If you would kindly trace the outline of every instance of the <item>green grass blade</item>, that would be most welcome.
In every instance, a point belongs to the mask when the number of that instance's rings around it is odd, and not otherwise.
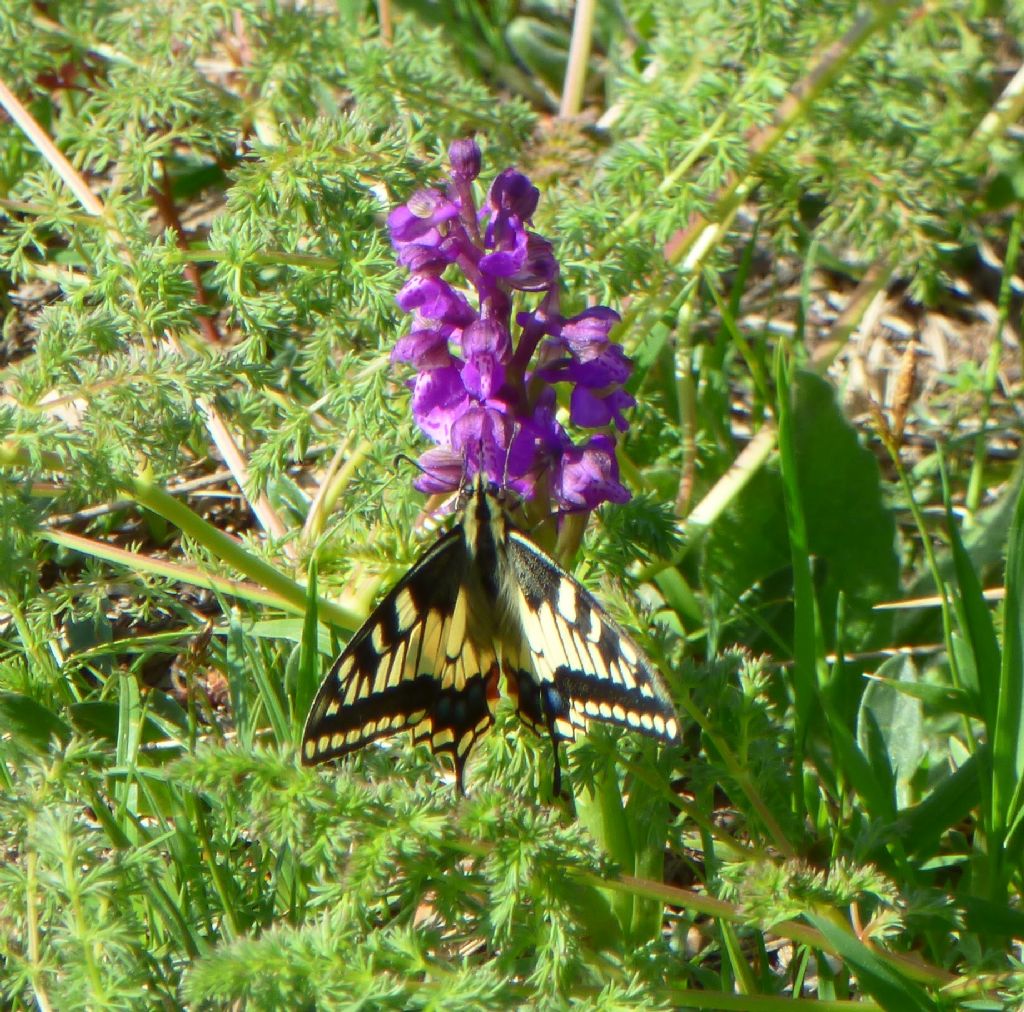
[[[794,740],[796,768],[801,768],[811,717],[818,703],[817,663],[821,654],[819,624],[805,520],[801,503],[796,456],[796,437],[791,397],[790,368],[783,353],[779,353],[776,371],[780,466],[794,580],[794,648],[793,689],[796,719]]]
[[[894,832],[907,843],[909,857],[922,864],[937,852],[943,834],[969,815],[981,803],[981,784],[978,769],[987,769],[990,758],[989,746],[983,744],[978,752],[968,758],[954,773],[942,780],[924,800],[901,813]]]
[[[1016,808],[1020,806],[1019,786],[1024,776],[1024,493],[1018,499],[1010,532],[1006,569],[1006,595],[1004,603],[1004,641],[992,749],[993,770],[992,811],[993,844],[1001,846],[1016,817]],[[1004,876],[1010,874],[1006,868],[1000,868]],[[994,879],[992,888],[1001,888]]]
[[[297,741],[320,680],[321,672],[321,660],[319,648],[319,634],[317,580],[318,569],[315,557],[310,560],[307,576],[307,602],[295,681],[293,724],[295,728]]]
[[[838,927],[832,918],[811,913],[807,918],[828,940],[833,948],[854,971],[863,990],[878,1001],[882,1008],[904,1012],[938,1012],[939,1006],[932,1000],[924,989],[902,977],[851,933]]]
[[[963,542],[951,505],[946,503],[947,527],[958,590],[956,604],[962,627],[969,642],[974,662],[972,675],[975,683],[970,683],[969,668],[959,667],[965,682],[964,688],[977,697],[972,701],[983,715],[989,740],[994,740],[1000,687],[1001,657],[989,606],[984,598],[982,587]]]

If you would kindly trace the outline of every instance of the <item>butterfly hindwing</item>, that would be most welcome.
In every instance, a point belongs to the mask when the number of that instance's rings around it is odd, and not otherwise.
[[[440,538],[388,593],[347,645],[318,691],[304,729],[302,759],[307,765],[322,762],[348,753],[373,740],[411,728],[414,740],[429,743],[435,752],[451,752],[460,784],[464,763],[474,742],[492,724],[499,669],[493,644],[475,641],[470,634],[471,558],[461,524]]]
[[[678,723],[673,704],[660,676],[633,640],[610,618],[592,595],[518,530],[510,529],[508,536],[508,557],[517,589],[523,634],[530,657],[532,675],[521,656],[513,666],[518,669],[518,708],[524,722],[538,730],[541,724],[557,743],[558,739],[571,740],[593,720],[609,723],[669,742],[678,740]]]

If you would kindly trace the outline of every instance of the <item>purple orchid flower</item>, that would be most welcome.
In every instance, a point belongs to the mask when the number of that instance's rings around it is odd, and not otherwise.
[[[543,492],[560,512],[586,512],[607,501],[624,503],[631,495],[619,480],[614,438],[607,430],[574,440],[557,413],[559,387],[568,387],[568,421],[574,429],[628,430],[624,412],[636,403],[623,387],[633,367],[620,346],[609,337],[620,316],[606,306],[593,306],[567,319],[558,312],[559,267],[551,242],[528,228],[541,196],[527,176],[510,168],[495,177],[483,207],[478,210],[472,188],[481,168],[481,151],[472,139],[454,141],[450,149],[451,174],[446,190],[422,189],[389,215],[388,226],[398,260],[411,274],[397,297],[398,306],[414,315],[412,329],[394,346],[392,361],[409,363],[418,371],[411,382],[413,419],[436,445],[422,454],[416,488],[429,493],[453,492],[480,473],[493,485],[514,489],[525,501]],[[538,305],[511,318],[515,292],[541,293]]]

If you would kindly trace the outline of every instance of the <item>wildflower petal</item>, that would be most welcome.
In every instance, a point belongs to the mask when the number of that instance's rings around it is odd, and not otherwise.
[[[522,229],[509,229],[497,241],[501,248],[492,253],[485,254],[478,263],[481,271],[496,278],[506,278],[519,272],[526,260],[528,240],[527,232]]]
[[[459,369],[455,365],[422,372],[416,377],[413,388],[412,411],[415,421],[425,433],[437,442],[448,442],[449,434],[456,419],[465,412],[469,404],[469,399],[462,382]]]
[[[432,275],[415,275],[409,279],[396,296],[396,302],[403,311],[410,312],[415,310],[424,318],[441,321],[456,326],[467,326],[477,315],[462,294],[457,292],[446,282]]]
[[[458,206],[438,190],[430,188],[416,191],[406,204],[410,213],[437,226],[458,216]]]
[[[439,234],[430,221],[417,216],[411,212],[407,206],[403,204],[392,211],[388,216],[387,225],[393,245],[397,248],[412,242],[421,242],[436,244],[440,238]]]
[[[462,331],[460,345],[464,353],[469,357],[479,354],[488,354],[494,356],[496,360],[504,362],[511,352],[511,337],[507,329],[496,321],[488,318],[475,320]]]
[[[621,384],[628,379],[632,371],[632,364],[618,344],[608,344],[592,357],[584,357],[583,360],[572,364],[567,371],[569,380],[591,388],[602,388],[614,384]]]
[[[513,215],[523,222],[530,220],[539,202],[539,191],[526,176],[513,169],[506,169],[496,177],[489,191],[488,202],[495,214],[504,211]]]
[[[453,424],[451,430],[451,448],[456,451],[462,451],[465,457],[467,475],[483,474],[489,481],[503,486],[506,466],[509,425],[507,417],[496,409],[474,406],[465,411]]]
[[[582,353],[587,347],[596,343],[603,344],[607,342],[612,327],[622,319],[617,312],[606,306],[594,306],[586,309],[579,314],[560,323],[559,335],[568,347],[578,354]]]
[[[539,291],[547,288],[557,281],[559,270],[558,262],[554,255],[552,244],[537,234],[530,232],[527,236],[526,254],[520,267],[509,279],[509,283],[516,289],[526,291]]]
[[[418,369],[429,369],[452,364],[453,359],[448,349],[448,337],[452,330],[449,326],[433,329],[428,328],[414,330],[397,341],[391,353],[392,362],[404,361],[412,363]]]
[[[623,390],[616,389],[602,395],[584,386],[579,385],[574,388],[570,400],[570,417],[574,425],[586,428],[599,428],[613,422],[620,431],[626,431],[629,427],[622,411],[635,406],[635,399]]]
[[[414,480],[414,487],[419,491],[429,494],[452,492],[459,489],[463,481],[465,466],[464,457],[445,447],[432,447],[421,455],[418,462],[423,472]]]
[[[489,400],[499,391],[505,380],[505,369],[493,354],[479,353],[467,357],[462,373],[462,381],[468,393],[479,400]]]
[[[628,490],[619,482],[614,443],[607,435],[594,435],[585,446],[572,448],[564,454],[557,476],[556,497],[561,507],[567,510],[592,509],[606,501],[621,503],[628,501],[631,496]]]
[[[439,245],[432,245],[417,243],[409,243],[400,248],[397,258],[399,264],[405,267],[413,274],[422,273],[438,275],[444,271],[452,260],[448,254],[449,247],[445,247],[443,243]]]
[[[587,428],[597,428],[608,424],[611,420],[611,413],[603,398],[595,394],[589,388],[578,386],[572,392],[570,403],[570,418],[575,425]]]

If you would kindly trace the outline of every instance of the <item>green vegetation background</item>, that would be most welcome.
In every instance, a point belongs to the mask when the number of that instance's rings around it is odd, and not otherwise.
[[[1024,732],[1018,412],[1024,4],[977,0],[926,3],[646,0],[580,5],[573,68],[584,87],[562,95],[573,23],[567,3],[436,3],[0,0],[0,643],[0,994],[7,1008],[774,1008],[800,994],[831,1008],[1007,1008],[1024,999],[1020,962]],[[596,300],[620,309],[637,401],[622,468],[636,498],[596,521],[575,570],[640,637],[671,685],[687,730],[676,753],[600,729],[569,750],[573,802],[550,804],[551,753],[503,712],[472,767],[464,800],[429,755],[398,740],[324,772],[299,768],[296,743],[314,685],[380,589],[407,567],[423,544],[409,535],[422,504],[398,455],[421,448],[389,350],[405,326],[392,300],[400,282],[382,223],[389,209],[443,176],[446,145],[472,132],[484,146],[484,180],[515,164],[543,190],[535,227],[558,243],[568,310]],[[890,340],[889,395],[851,409],[864,332]],[[957,353],[914,387],[903,350],[940,318]],[[874,607],[908,596],[934,598],[910,610]],[[904,322],[884,329],[880,305]],[[981,586],[1006,586],[996,605]]]

